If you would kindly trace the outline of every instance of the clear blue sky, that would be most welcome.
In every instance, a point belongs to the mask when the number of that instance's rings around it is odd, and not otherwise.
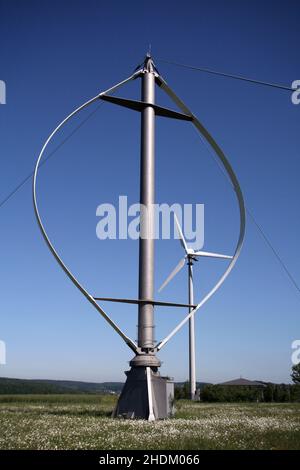
[[[300,76],[298,45],[300,33],[297,1],[221,0],[176,2],[172,1],[32,1],[1,0],[0,7],[1,80],[7,83],[7,104],[0,106],[1,138],[1,200],[33,169],[40,148],[49,132],[76,106],[129,75],[142,60],[150,44],[159,71],[206,126],[226,152],[239,178],[247,203],[298,281],[300,277],[299,248],[300,229],[299,216],[299,128],[300,106],[292,105],[289,92],[202,74],[162,63],[161,58],[289,85]],[[1,231],[1,257],[0,338],[7,344],[7,366],[1,366],[0,375],[12,377],[67,379],[96,381],[122,380],[132,353],[67,279],[46,248],[34,218],[31,196],[31,185],[29,181],[0,209]],[[139,114],[106,103],[55,155],[41,170],[40,191],[41,208],[50,236],[67,263],[92,293],[104,296],[137,296],[138,243],[133,241],[101,241],[96,238],[96,207],[103,202],[116,202],[119,194],[127,194],[130,202],[138,201],[139,149]],[[226,283],[197,316],[197,380],[217,382],[240,376],[281,382],[289,380],[292,340],[300,338],[299,319],[300,296],[290,283],[249,219],[245,244],[237,265]],[[237,236],[237,212],[232,190],[189,124],[161,119],[157,120],[157,202],[197,202],[205,204],[205,250],[232,252]],[[188,369],[186,327],[161,351],[162,373],[171,375],[178,381],[187,379]],[[156,248],[156,288],[182,256],[177,241],[159,241]],[[221,261],[208,260],[197,264],[195,269],[197,300],[213,285],[224,266]],[[106,310],[135,340],[137,317],[137,307],[106,304]],[[156,338],[161,339],[182,317],[184,312],[170,309],[156,309]],[[185,274],[183,270],[158,298],[164,300],[185,301],[187,294]],[[62,141],[87,114],[82,112],[56,139],[49,151]],[[119,94],[139,98],[139,85],[135,82]],[[158,92],[157,99],[163,104],[168,103]]]

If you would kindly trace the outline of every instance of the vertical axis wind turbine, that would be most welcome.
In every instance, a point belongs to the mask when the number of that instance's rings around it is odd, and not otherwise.
[[[187,261],[188,269],[188,303],[192,306],[194,303],[194,291],[193,268],[194,261],[198,261],[198,257],[203,257],[223,259],[232,259],[232,256],[198,250],[194,250],[188,247],[181,227],[175,213],[174,214],[174,218],[179,236],[180,243],[185,253],[185,255],[160,287],[158,292],[161,292],[184,266]],[[194,400],[196,396],[196,364],[195,341],[195,317],[193,313],[189,319],[189,376],[190,396],[191,400]],[[192,312],[194,308],[190,307],[190,312]]]
[[[194,315],[222,285],[238,259],[242,246],[245,230],[245,211],[242,193],[238,181],[232,168],[224,153],[203,125],[167,84],[156,68],[151,55],[147,54],[146,58],[131,76],[92,98],[71,112],[53,131],[44,143],[37,160],[33,177],[33,201],[36,218],[43,237],[51,253],[72,282],[121,338],[135,355],[130,362],[131,369],[126,372],[127,379],[117,404],[115,415],[152,420],[169,416],[172,411],[172,398],[174,391],[174,384],[169,378],[161,377],[158,370],[161,363],[156,355],[168,342]],[[43,224],[37,200],[37,185],[40,163],[49,143],[68,121],[84,109],[100,100],[105,101],[141,113],[141,153],[140,176],[140,201],[147,210],[145,216],[141,210],[139,250],[139,280],[138,299],[113,298],[94,296],[79,281],[64,262],[51,241]],[[153,298],[154,274],[154,228],[155,150],[155,122],[157,117],[169,118],[190,122],[214,151],[228,175],[237,198],[240,218],[240,230],[234,254],[228,267],[213,288],[197,305],[158,301]],[[129,303],[138,305],[138,342],[133,341],[110,317],[99,303],[99,301]],[[154,339],[154,306],[163,306],[184,308],[188,307],[190,311],[176,327],[164,339],[157,343]],[[133,100],[111,95],[126,83],[136,79],[141,79],[141,100]],[[167,94],[179,109],[178,111],[159,106],[155,102],[155,85]]]

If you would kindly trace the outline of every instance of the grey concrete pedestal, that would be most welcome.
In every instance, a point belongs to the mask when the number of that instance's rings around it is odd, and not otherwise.
[[[120,396],[116,407],[112,416],[128,419],[142,419],[149,420],[149,416],[152,416],[152,419],[163,419],[173,415],[174,387],[174,383],[172,378],[160,376],[157,367],[149,367],[150,377],[150,384],[147,378],[147,367],[141,366],[136,367],[134,365],[130,370],[125,372],[127,379]],[[149,392],[151,395],[149,407]],[[152,412],[150,410],[152,400]],[[147,388],[149,383],[150,390]]]

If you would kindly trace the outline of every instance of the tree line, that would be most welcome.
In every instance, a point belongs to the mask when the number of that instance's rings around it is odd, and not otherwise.
[[[200,400],[204,402],[277,402],[281,403],[288,402],[300,402],[300,363],[293,366],[291,376],[293,384],[282,384],[264,383],[260,386],[249,386],[217,385],[208,384],[203,386],[200,393]],[[175,399],[190,399],[190,393],[189,382],[185,382],[182,386],[175,386]]]

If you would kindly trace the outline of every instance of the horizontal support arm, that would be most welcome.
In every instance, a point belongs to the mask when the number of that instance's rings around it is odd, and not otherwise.
[[[153,108],[157,116],[167,117],[175,119],[188,121],[192,121],[192,116],[187,114],[181,113],[167,108],[161,107],[155,104],[151,103],[147,103],[142,101],[132,100],[127,99],[108,95],[104,94],[100,94],[99,99],[124,107],[137,111],[143,111],[144,108],[149,106]]]
[[[196,308],[196,305],[181,303],[165,302],[146,299],[132,299],[120,298],[100,297],[94,297],[94,300],[99,301],[105,301],[123,303],[136,304],[149,303],[153,305],[162,306],[179,307],[192,308]]]

